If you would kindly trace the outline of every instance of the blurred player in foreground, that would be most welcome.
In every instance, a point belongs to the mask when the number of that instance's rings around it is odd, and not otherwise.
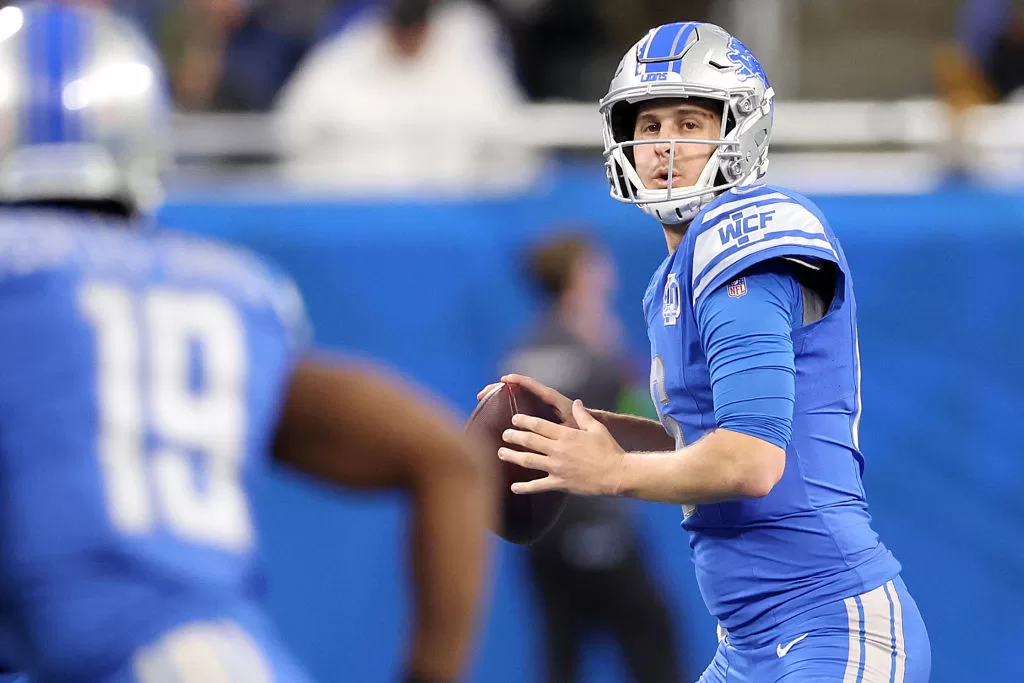
[[[412,390],[374,371],[304,355],[305,319],[295,285],[247,253],[190,237],[150,231],[137,216],[156,201],[168,132],[162,70],[147,45],[129,25],[105,13],[43,3],[0,9],[0,69],[6,90],[0,109],[6,145],[0,166],[0,358],[0,601],[3,627],[13,638],[13,661],[35,681],[188,682],[270,683],[307,681],[260,610],[260,563],[247,490],[273,459],[324,481],[367,489],[396,488],[410,493],[415,509],[411,541],[416,615],[406,667],[409,681],[454,681],[467,657],[485,568],[486,528],[492,509],[485,463],[458,428]]]
[[[924,683],[930,675],[930,645],[922,617],[900,577],[901,566],[872,530],[862,484],[863,459],[857,438],[861,411],[856,309],[849,268],[838,241],[815,204],[790,190],[755,183],[767,170],[774,95],[760,64],[743,44],[715,25],[681,22],[653,29],[624,56],[602,105],[607,172],[615,199],[635,204],[662,224],[669,254],[653,277],[643,301],[652,350],[651,393],[662,423],[587,409],[529,377],[509,376],[543,396],[563,418],[561,426],[521,414],[505,440],[533,453],[500,449],[500,457],[550,474],[513,487],[520,495],[552,489],[595,495],[614,494],[681,505],[701,591],[719,626],[719,650],[700,680],[705,683],[762,682]]]

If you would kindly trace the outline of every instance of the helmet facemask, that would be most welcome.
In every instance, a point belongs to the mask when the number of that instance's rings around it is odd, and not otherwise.
[[[766,152],[754,160],[749,150],[742,150],[739,120],[747,130],[761,118],[749,116],[752,108],[747,98],[741,95],[729,97],[700,96],[700,102],[721,106],[719,137],[715,139],[677,138],[668,139],[634,140],[634,125],[643,104],[654,98],[637,101],[621,100],[604,109],[606,170],[613,198],[636,205],[665,224],[687,223],[718,194],[735,186],[752,182],[764,172],[762,165],[754,162],[763,161],[766,167]],[[635,165],[635,149],[643,145],[668,145],[668,175],[665,188],[646,188]],[[684,145],[713,145],[715,149],[711,153],[696,181],[690,185],[676,188],[676,160]],[[673,99],[686,100],[691,98],[678,97]]]

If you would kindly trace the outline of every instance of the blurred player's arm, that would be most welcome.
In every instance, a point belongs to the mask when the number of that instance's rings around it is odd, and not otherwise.
[[[488,524],[495,511],[494,480],[487,468],[490,461],[436,405],[403,382],[355,365],[309,359],[300,363],[292,377],[274,445],[275,457],[282,463],[322,480],[363,489],[398,488],[409,492],[415,508],[413,533],[411,538],[416,617],[408,665],[409,671],[425,680],[455,680],[466,661],[475,629],[486,565]]]

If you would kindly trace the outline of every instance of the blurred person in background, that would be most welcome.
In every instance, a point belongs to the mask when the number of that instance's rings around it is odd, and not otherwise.
[[[277,94],[303,57],[324,34],[335,13],[355,13],[375,0],[223,0],[76,0],[82,2],[106,3],[113,8],[139,21],[152,39],[157,43],[169,66],[176,103],[184,110],[245,111],[264,111],[270,108]]]
[[[480,0],[495,9],[509,32],[518,75],[529,98],[536,101],[553,100],[584,101],[600,98],[607,84],[607,74],[613,70],[622,51],[635,40],[636,35],[651,26],[681,15],[699,19],[707,19],[714,0],[676,0],[668,4],[662,0],[600,0],[589,2],[574,0]]]
[[[505,193],[517,190],[530,181],[536,167],[532,154],[519,146],[514,137],[523,99],[513,73],[502,53],[500,29],[487,10],[467,2],[435,2],[431,0],[391,0],[384,13],[362,16],[312,51],[283,91],[275,111],[276,127],[283,146],[287,177],[299,184],[342,191],[393,195],[423,193],[460,194],[483,188]]]
[[[0,658],[39,681],[302,682],[308,680],[263,612],[263,575],[249,493],[272,462],[329,484],[404,492],[413,506],[410,547],[413,618],[404,668],[409,683],[455,681],[468,658],[483,590],[489,519],[495,513],[489,459],[437,401],[369,366],[312,353],[302,299],[291,280],[248,252],[204,239],[150,229],[170,151],[163,69],[144,39],[131,25],[106,12],[36,2],[0,10],[0,71],[23,85],[0,103],[0,120],[9,134],[0,144],[0,418],[0,645]]]
[[[670,4],[659,0],[633,0],[625,4],[619,0],[599,0],[595,2],[579,2],[572,0],[469,0],[475,4],[493,11],[507,35],[514,70],[528,98],[535,101],[554,100],[580,101],[599,98],[606,84],[606,73],[614,67],[618,56],[642,29],[682,13],[698,19],[706,19],[715,0],[678,0]],[[327,36],[345,28],[359,19],[386,9],[389,0],[346,0],[340,4],[323,26]]]
[[[287,3],[287,12],[279,0],[183,0],[166,6],[156,31],[160,44],[172,67],[172,79],[177,103],[182,109],[229,111],[267,110],[282,87],[317,37],[319,26],[334,3],[329,0],[308,0]]]
[[[947,77],[946,87],[974,90],[976,103],[1005,101],[1024,85],[1024,0],[966,0],[961,8],[955,42],[941,55],[948,61],[940,61],[940,75]],[[958,65],[964,70],[956,71]]]
[[[530,574],[538,595],[545,625],[545,682],[570,683],[581,681],[579,667],[587,638],[598,633],[609,633],[619,646],[633,680],[639,683],[678,683],[693,677],[681,674],[670,613],[646,565],[640,539],[625,502],[611,497],[571,497],[556,526],[527,549]],[[528,277],[546,303],[537,324],[504,364],[506,371],[528,374],[568,395],[577,396],[596,409],[615,410],[628,387],[628,374],[621,344],[621,325],[611,309],[617,274],[613,262],[598,242],[580,230],[550,237],[532,249],[527,262]]]
[[[759,61],[742,42],[714,24],[683,22],[654,27],[624,55],[599,106],[603,119],[607,176],[614,199],[635,205],[661,225],[668,253],[642,298],[651,350],[651,393],[661,421],[591,409],[528,376],[508,375],[501,380],[522,384],[551,405],[561,424],[519,413],[505,434],[499,458],[548,475],[511,486],[520,496],[554,489],[585,495],[615,495],[681,506],[701,594],[718,624],[719,646],[700,683],[855,681],[859,683],[927,683],[931,672],[931,645],[923,619],[901,576],[902,566],[873,530],[863,485],[864,454],[860,451],[861,373],[855,297],[846,256],[818,206],[792,190],[759,182],[766,171],[774,116],[774,92]]]
[[[1012,99],[1020,100],[1024,84],[1024,0],[1014,0],[1008,19],[996,40],[991,52],[986,71],[1000,100]]]
[[[937,54],[936,71],[940,93],[950,109],[952,139],[944,151],[950,177],[957,179],[966,179],[975,156],[969,146],[969,114],[974,107],[1019,99],[1024,80],[1024,0],[965,0],[961,8],[955,40],[941,47]]]
[[[536,101],[559,100],[581,101],[597,97],[606,79],[605,71],[614,67],[616,50],[609,44],[610,27],[603,12],[602,3],[567,0],[493,0],[492,4],[508,30],[518,76],[529,98]]]

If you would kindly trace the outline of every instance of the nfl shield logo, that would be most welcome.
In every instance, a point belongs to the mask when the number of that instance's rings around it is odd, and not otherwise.
[[[737,298],[744,296],[747,292],[747,287],[745,277],[742,277],[728,284],[728,297]]]

